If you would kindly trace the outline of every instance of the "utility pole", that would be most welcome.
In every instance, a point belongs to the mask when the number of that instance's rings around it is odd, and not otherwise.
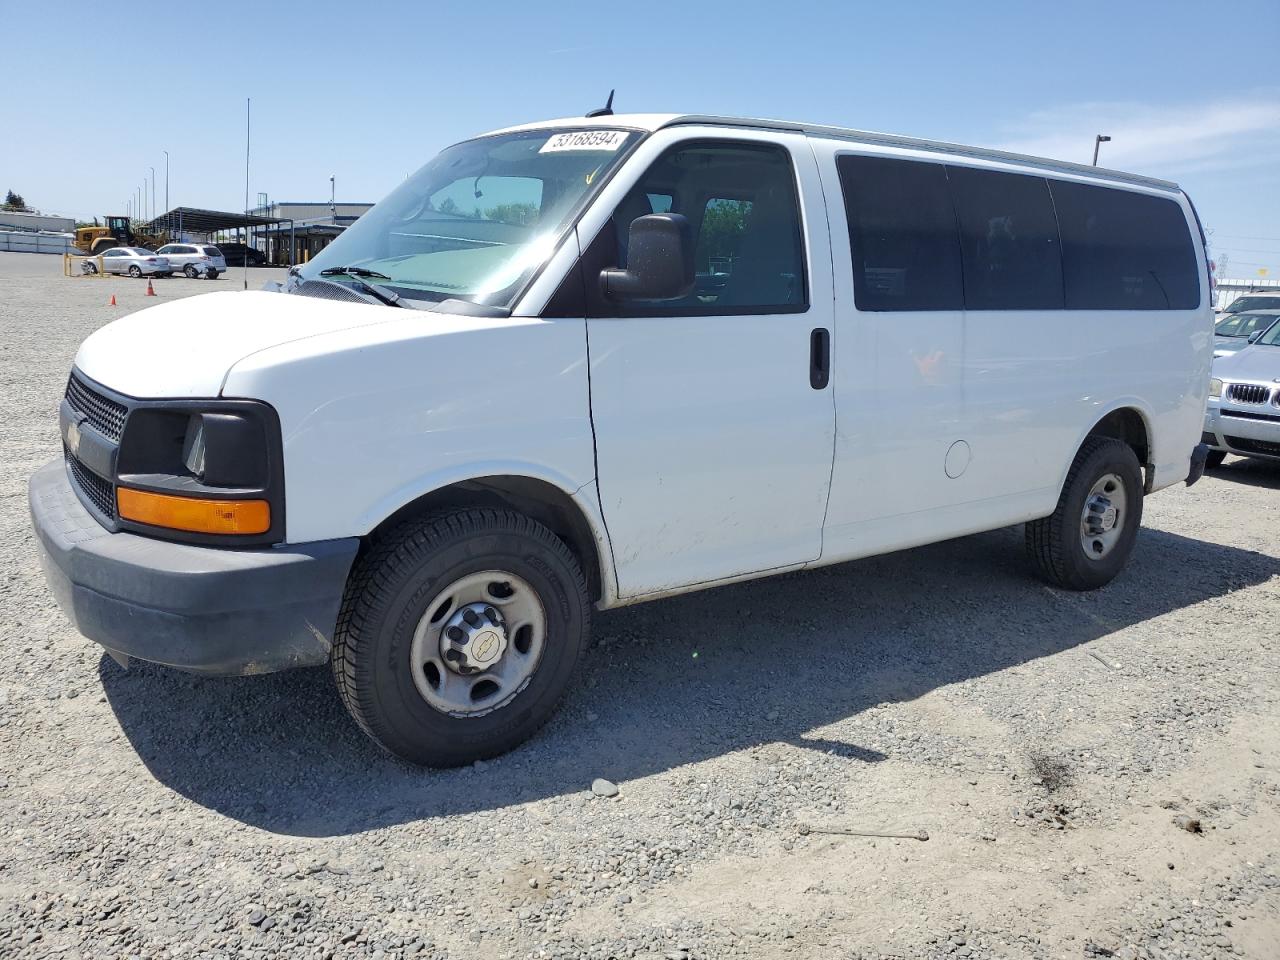
[[[171,209],[169,205],[169,151],[163,151],[165,158],[165,172],[166,176],[165,199],[165,207],[167,212]]]
[[[1112,138],[1110,136],[1098,134],[1095,138],[1095,143],[1093,155],[1093,161],[1092,165],[1096,167],[1098,163],[1099,147],[1102,142],[1110,142]]]
[[[150,211],[151,215],[151,219],[155,219],[156,215],[155,204],[155,168],[150,166],[151,178],[151,207]]]
[[[246,98],[246,163],[244,210],[246,217],[249,213],[250,154],[250,120],[251,98]],[[246,251],[244,263],[244,270],[243,289],[247,291],[248,265],[248,255]],[[245,236],[247,242],[249,239],[249,232],[246,226]]]
[[[331,201],[330,205],[331,209],[331,217],[335,226],[337,221],[335,195],[335,176],[330,176],[331,190]]]

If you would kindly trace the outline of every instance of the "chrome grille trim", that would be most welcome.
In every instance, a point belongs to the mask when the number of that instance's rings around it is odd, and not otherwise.
[[[1259,404],[1265,403],[1270,398],[1271,388],[1264,385],[1254,384],[1233,384],[1228,385],[1227,394],[1228,399],[1238,403]]]

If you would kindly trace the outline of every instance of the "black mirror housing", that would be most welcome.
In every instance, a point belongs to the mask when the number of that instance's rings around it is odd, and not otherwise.
[[[694,247],[691,227],[686,217],[672,213],[642,215],[630,224],[627,269],[613,268],[603,270],[600,275],[601,288],[605,297],[613,299],[658,300],[672,300],[688,296],[695,284]]]

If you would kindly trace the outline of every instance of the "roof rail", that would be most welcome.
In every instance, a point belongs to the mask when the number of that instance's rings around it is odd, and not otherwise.
[[[1091,178],[1116,181],[1180,192],[1180,187],[1171,181],[1077,163],[945,142],[823,125],[773,120],[737,118],[707,115],[682,115],[671,119],[664,126],[697,124],[775,130],[802,133],[809,136],[839,139],[868,144],[926,151],[1009,163],[1086,176]]]

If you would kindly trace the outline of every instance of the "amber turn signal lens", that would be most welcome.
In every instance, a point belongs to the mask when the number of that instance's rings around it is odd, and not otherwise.
[[[116,494],[120,518],[139,523],[185,531],[224,535],[249,535],[266,533],[270,527],[270,506],[266,500],[219,500],[162,494],[121,487]]]

